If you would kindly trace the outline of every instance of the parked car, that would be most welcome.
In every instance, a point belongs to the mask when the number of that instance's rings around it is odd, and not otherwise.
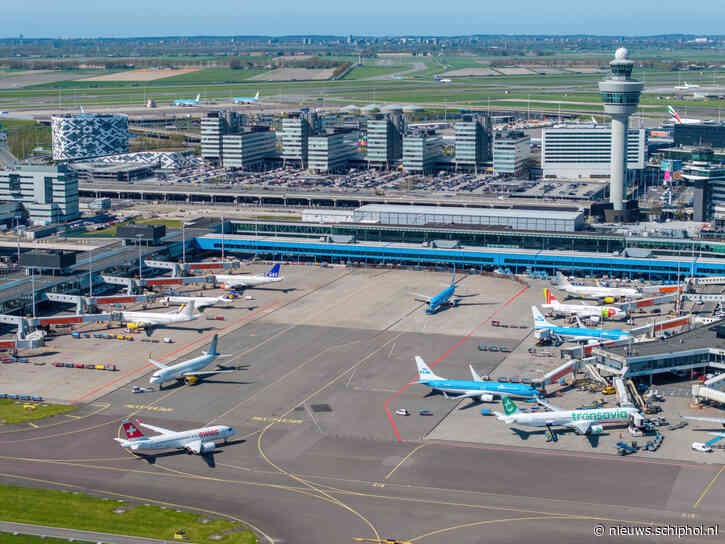
[[[419,411],[419,415],[424,416],[432,416],[433,414],[433,412],[429,410],[425,409]]]
[[[406,409],[404,409],[400,408],[402,409],[397,409],[395,412],[396,415],[405,416],[409,416],[410,414],[410,412]]]
[[[712,452],[712,448],[709,446],[703,443],[697,442],[693,442],[691,447],[694,451],[705,452]]]

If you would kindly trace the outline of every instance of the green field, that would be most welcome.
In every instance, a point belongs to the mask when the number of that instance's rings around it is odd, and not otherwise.
[[[373,77],[377,77],[395,74],[396,73],[411,69],[412,65],[380,66],[372,65],[366,65],[362,66],[357,66],[350,71],[342,80],[359,80]]]
[[[224,544],[255,544],[256,536],[240,523],[219,519],[210,520],[206,523],[200,523],[203,516],[150,505],[132,504],[122,501],[100,499],[81,494],[53,490],[0,485],[0,520],[59,527],[161,539],[174,540],[174,532],[183,529],[191,542],[208,542],[211,535],[220,535],[221,539],[215,541]],[[126,511],[114,513],[119,508]]]
[[[9,399],[0,399],[0,423],[7,424],[14,424],[44,419],[52,416],[69,413],[75,410],[76,406],[54,404],[26,402]],[[37,405],[33,410],[24,407],[28,405]]]
[[[10,152],[18,158],[23,159],[31,155],[35,148],[40,147],[49,152],[51,148],[51,130],[49,126],[39,124],[34,121],[9,119],[2,119],[0,122],[3,130],[7,130],[8,134],[8,145]]]
[[[94,236],[109,237],[116,236],[118,227],[121,226],[130,224],[132,221],[126,221],[102,229],[79,234],[81,236],[96,237]],[[149,224],[158,225],[163,224],[169,229],[177,229],[182,227],[182,220],[162,219],[137,219],[134,223],[141,224]]]

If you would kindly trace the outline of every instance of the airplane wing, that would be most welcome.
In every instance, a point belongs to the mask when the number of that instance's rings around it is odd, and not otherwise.
[[[537,396],[536,399],[537,403],[543,406],[552,411],[561,411],[562,409],[548,402],[541,398],[541,397]]]
[[[579,434],[586,434],[589,429],[591,425],[591,421],[579,421],[579,422],[568,425],[572,428]]]
[[[425,302],[429,302],[431,301],[433,297],[432,297],[422,294],[412,292],[408,294],[415,296],[416,300],[420,300]]]
[[[713,433],[707,433],[716,437],[712,439],[705,443],[705,444],[708,448],[717,442],[723,439],[725,439],[725,434],[723,433],[717,433],[711,432]]]
[[[214,375],[219,373],[232,372],[238,372],[238,370],[213,370],[209,371],[191,372],[187,372],[181,374],[185,377],[188,376],[199,376]]]
[[[148,361],[155,366],[160,369],[166,369],[169,367],[168,366],[154,360],[150,358],[150,354],[148,360]]]
[[[684,419],[701,421],[721,424],[725,427],[725,419],[721,418],[700,417],[696,416],[680,416]]]
[[[138,424],[153,431],[164,435],[174,433],[175,431],[170,430],[159,427],[158,427],[143,423],[139,421]]]
[[[448,398],[452,400],[456,400],[468,398],[474,398],[479,397],[482,395],[491,395],[496,396],[500,394],[493,391],[486,391],[478,390],[476,391],[469,391],[460,395],[452,396],[445,394],[446,398]]]
[[[200,454],[201,450],[202,444],[201,440],[195,440],[185,443],[185,447],[189,449],[192,453],[196,454]]]

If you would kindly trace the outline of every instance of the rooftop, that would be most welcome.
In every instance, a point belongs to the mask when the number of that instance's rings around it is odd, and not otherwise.
[[[579,210],[557,210],[543,207],[539,209],[505,208],[479,208],[457,207],[401,205],[385,204],[368,204],[360,207],[355,211],[379,213],[393,213],[441,215],[481,216],[512,217],[541,218],[544,211],[546,219],[575,220],[582,215]]]

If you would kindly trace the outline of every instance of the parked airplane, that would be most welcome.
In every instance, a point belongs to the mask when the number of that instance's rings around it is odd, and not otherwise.
[[[260,92],[258,90],[256,94],[254,97],[236,97],[232,99],[234,104],[243,103],[257,103],[259,100],[260,96]]]
[[[457,306],[462,298],[472,297],[477,295],[460,295],[454,298],[456,288],[455,279],[455,272],[453,272],[451,280],[451,284],[442,291],[432,297],[427,295],[416,293],[410,293],[416,297],[416,300],[427,302],[427,306],[425,313],[430,315],[436,313],[443,305]]]
[[[629,339],[633,338],[631,334],[625,331],[618,329],[613,329],[609,330],[603,329],[561,327],[547,321],[541,312],[536,306],[531,306],[534,323],[534,331],[536,339],[553,339],[560,342],[567,341],[579,342],[591,340],[602,341],[615,341]]]
[[[578,410],[563,410],[537,397],[536,401],[550,411],[540,412],[521,413],[510,397],[504,397],[502,401],[504,413],[495,412],[497,419],[509,425],[520,425],[530,427],[540,427],[559,426],[572,429],[578,434],[583,435],[588,434],[593,435],[603,433],[603,423],[613,423],[626,424],[642,417],[639,411],[633,407],[619,407]]]
[[[195,99],[177,99],[173,102],[172,106],[187,107],[196,106],[200,104],[200,94],[198,94]]]
[[[444,79],[439,79],[438,81],[443,84],[448,84],[452,83],[452,80],[448,78],[442,78]]]
[[[501,382],[484,380],[478,375],[471,365],[469,365],[473,380],[449,380],[436,375],[426,364],[420,356],[416,356],[415,360],[418,369],[419,379],[416,383],[426,385],[434,391],[441,391],[446,398],[451,398],[455,400],[466,398],[471,398],[483,402],[493,402],[496,397],[509,396],[528,399],[536,397],[539,393],[533,386],[526,384]],[[456,395],[449,397],[449,393]]]
[[[168,366],[149,358],[149,362],[159,369],[153,373],[149,381],[152,384],[158,384],[161,390],[165,382],[176,380],[183,380],[186,384],[191,385],[195,384],[198,380],[204,377],[226,372],[236,372],[238,369],[227,369],[218,367],[214,370],[202,371],[218,357],[225,357],[217,352],[217,347],[218,335],[215,334],[207,351],[202,352],[202,355],[174,365]]]
[[[163,313],[122,311],[122,321],[125,322],[128,328],[141,328],[145,329],[147,335],[150,336],[154,328],[161,327],[173,324],[186,322],[194,320],[200,317],[200,314],[193,314],[194,307],[193,303],[182,307],[180,311]]]
[[[235,430],[228,426],[219,425],[178,432],[146,424],[139,421],[133,422],[129,420],[123,420],[122,425],[125,438],[115,438],[121,447],[130,449],[134,453],[144,453],[164,449],[185,449],[188,453],[205,456],[216,449],[215,440],[223,439],[225,444],[229,437],[235,434]],[[138,426],[144,427],[160,434],[152,437],[145,436]]]
[[[672,106],[668,105],[667,109],[673,121],[677,124],[703,124],[703,120],[697,119],[685,118],[681,118],[674,108]]]
[[[229,295],[224,295],[217,297],[191,296],[169,296],[164,299],[167,305],[175,304],[193,304],[198,309],[219,304],[224,305],[228,305],[232,304],[233,300]]]
[[[556,299],[549,289],[544,289],[545,295],[546,303],[542,305],[542,308],[551,310],[554,313],[573,315],[583,318],[587,318],[594,322],[598,322],[601,319],[608,319],[612,320],[625,319],[627,316],[627,312],[619,308],[612,306],[601,306],[582,304],[563,304]]]
[[[557,288],[570,294],[576,297],[597,300],[603,300],[608,303],[614,302],[616,298],[637,298],[641,296],[638,290],[631,288],[600,287],[598,286],[576,286],[571,284],[568,279],[562,273],[557,273]]]
[[[266,284],[282,281],[285,278],[279,275],[280,265],[278,262],[270,269],[268,273],[263,276],[253,275],[229,275],[217,274],[214,276],[216,282],[221,283],[223,288],[234,290],[242,290],[246,288],[255,287]]]
[[[687,90],[691,89],[700,88],[700,85],[696,84],[688,84],[686,81],[682,84],[684,85],[680,85],[673,87],[677,90]]]
[[[692,448],[698,451],[708,452],[712,451],[711,446],[717,442],[725,438],[725,432],[709,432],[708,434],[716,437],[705,443],[695,442],[692,443]],[[684,419],[716,423],[725,427],[725,419],[721,418],[717,418],[693,416],[680,416]]]

